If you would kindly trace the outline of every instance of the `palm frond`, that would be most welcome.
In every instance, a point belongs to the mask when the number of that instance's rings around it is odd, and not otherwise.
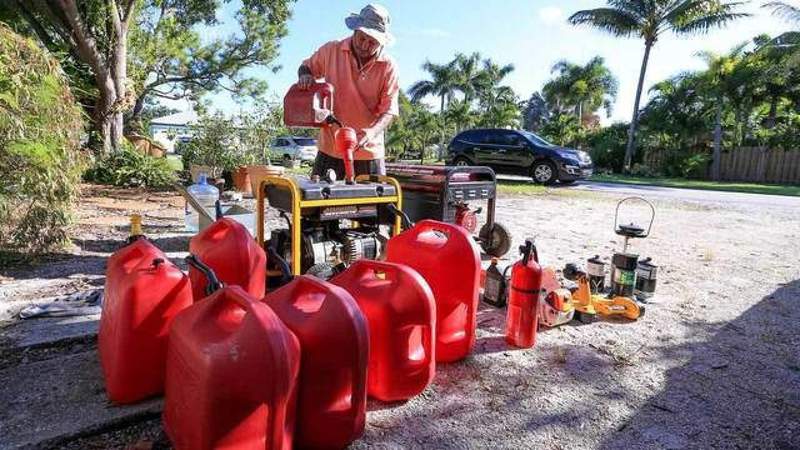
[[[414,83],[408,90],[408,94],[414,102],[419,102],[423,98],[429,95],[434,94],[434,85],[432,81],[426,80],[422,80]]]
[[[607,4],[615,9],[623,11],[635,18],[641,23],[646,21],[648,17],[652,16],[655,11],[658,2],[643,0],[608,0]]]
[[[771,9],[773,15],[787,19],[794,22],[800,22],[800,8],[789,4],[785,2],[776,1],[774,2],[769,2],[763,5],[764,9],[765,8]]]
[[[568,18],[568,22],[573,25],[588,25],[605,31],[616,36],[630,36],[638,33],[642,22],[639,18],[625,11],[612,8],[597,8],[590,10],[582,10],[575,13]]]
[[[716,0],[688,0],[669,13],[666,19],[675,33],[684,34],[704,33],[709,31],[710,29],[722,27],[731,22],[743,18],[750,17],[752,14],[735,11],[745,2],[723,2]]]

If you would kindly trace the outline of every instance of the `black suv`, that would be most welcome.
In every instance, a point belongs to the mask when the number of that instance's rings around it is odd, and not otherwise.
[[[523,175],[532,177],[535,183],[552,184],[556,182],[569,183],[589,177],[592,173],[593,165],[590,157],[586,152],[556,146],[535,134],[524,130],[496,129],[472,129],[460,133],[449,143],[447,161],[448,165],[472,165],[489,166],[499,173]]]

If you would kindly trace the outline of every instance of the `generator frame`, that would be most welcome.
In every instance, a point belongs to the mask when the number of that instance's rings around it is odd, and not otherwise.
[[[484,252],[492,256],[500,257],[506,254],[510,247],[510,236],[506,228],[496,221],[497,181],[494,170],[486,166],[429,166],[391,163],[386,165],[387,173],[398,177],[399,184],[406,185],[405,196],[406,214],[414,221],[425,219],[431,219],[456,224],[456,210],[459,203],[465,204],[471,201],[486,201],[486,220],[475,238],[480,244]],[[460,173],[476,177],[465,181],[455,179]],[[441,177],[441,182],[431,182],[425,177]]]
[[[257,240],[261,246],[265,246],[265,228],[267,197],[267,190],[271,187],[286,189],[290,194],[291,210],[287,211],[291,216],[290,234],[291,238],[291,265],[292,275],[302,275],[302,264],[301,252],[303,212],[313,208],[344,206],[378,205],[393,204],[398,211],[402,211],[402,194],[399,182],[395,178],[379,175],[360,175],[355,178],[356,184],[367,182],[391,184],[395,189],[395,195],[362,197],[340,198],[304,200],[297,183],[293,177],[282,175],[267,175],[259,184],[258,192],[256,193],[257,203],[256,221],[257,229]],[[392,235],[398,235],[402,230],[401,216],[396,215],[392,227]],[[353,221],[357,223],[357,219],[348,219]]]

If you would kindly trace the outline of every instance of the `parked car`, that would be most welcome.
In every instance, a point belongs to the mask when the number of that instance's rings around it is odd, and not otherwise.
[[[275,139],[270,146],[270,156],[275,161],[282,161],[286,165],[295,161],[302,163],[313,163],[317,155],[318,150],[316,139],[308,137],[288,136],[283,136]]]
[[[462,132],[455,136],[448,147],[447,165],[474,165],[489,166],[498,173],[530,176],[534,182],[542,184],[552,184],[558,181],[564,184],[587,178],[592,175],[593,167],[591,159],[586,152],[554,145],[534,133],[522,130],[498,129],[470,129]]]

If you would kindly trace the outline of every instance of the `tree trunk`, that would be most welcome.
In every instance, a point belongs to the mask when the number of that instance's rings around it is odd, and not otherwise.
[[[722,140],[722,111],[723,113],[722,97],[718,95],[717,101],[714,136],[713,160],[712,165],[712,177],[714,181],[720,181],[721,148]]]
[[[639,117],[639,108],[647,66],[651,49],[654,43],[646,40],[645,43],[645,50],[641,66],[634,106],[632,118],[628,133],[628,137],[624,162],[624,172],[629,174],[634,155],[635,145],[635,137],[637,129]]]
[[[777,94],[771,96],[770,102],[770,106],[768,116],[765,122],[765,128],[770,129],[774,128],[777,123],[777,108],[779,97]]]
[[[743,118],[742,120],[743,113],[741,105],[736,105],[735,110],[735,144],[733,148],[741,147],[743,140]]]
[[[143,111],[144,106],[144,102],[146,97],[143,93],[137,93],[138,95],[131,113],[130,121],[138,121],[140,118]]]

